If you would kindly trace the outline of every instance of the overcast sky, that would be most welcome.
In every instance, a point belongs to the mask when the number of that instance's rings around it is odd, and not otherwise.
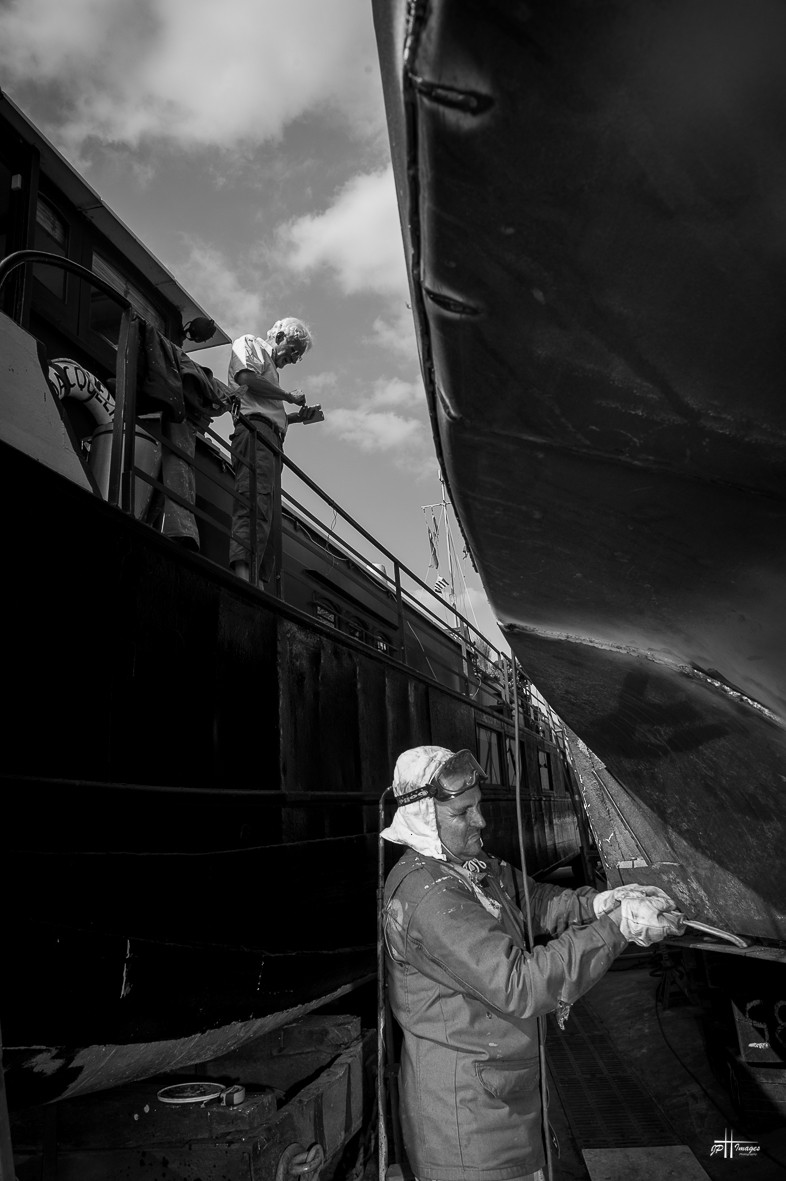
[[[435,581],[421,507],[440,500],[438,473],[414,339],[369,0],[46,0],[6,1],[0,9],[0,85],[231,337],[251,331],[263,334],[280,315],[300,315],[312,326],[316,346],[297,367],[283,370],[283,388],[300,388],[325,410],[325,423],[290,430],[287,454],[419,575]],[[478,620],[493,641],[502,644],[476,577],[463,562]],[[218,376],[225,379],[228,348],[201,355]]]

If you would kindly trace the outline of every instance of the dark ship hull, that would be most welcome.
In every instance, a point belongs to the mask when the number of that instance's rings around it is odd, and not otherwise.
[[[648,870],[696,917],[768,944],[776,958],[786,938],[786,733],[784,729],[786,454],[784,299],[786,295],[786,217],[783,204],[786,16],[773,4],[477,4],[374,5],[398,193],[422,363],[436,443],[455,507],[491,602],[528,675],[596,757],[583,778],[587,803],[610,881],[632,880]]]
[[[6,530],[10,619],[3,655],[11,690],[4,713],[2,823],[3,934],[11,965],[0,983],[5,1083],[13,1108],[78,1095],[214,1058],[374,979],[378,801],[399,751],[422,742],[437,742],[497,751],[488,813],[501,852],[514,853],[513,796],[500,752],[514,731],[497,684],[473,680],[465,692],[466,663],[455,637],[407,608],[411,652],[397,650],[396,597],[311,526],[288,519],[283,571],[288,603],[240,583],[215,561],[228,540],[218,527],[228,500],[213,491],[202,556],[191,554],[16,448],[1,444],[3,481],[8,503],[23,489],[26,512],[9,514]],[[579,854],[576,803],[555,737],[544,722],[521,719],[533,869]],[[542,791],[539,759],[551,765],[551,789]],[[341,599],[351,611],[352,632],[342,630]],[[214,456],[215,473],[228,489],[225,461]],[[326,592],[337,615],[321,622]]]
[[[13,967],[4,973],[2,1021],[7,1086],[12,1104],[73,1094],[210,1057],[374,974],[374,833],[364,835],[358,761],[372,790],[376,780],[354,740],[359,702],[345,682],[367,679],[369,696],[385,692],[385,672],[345,653],[343,661],[279,610],[265,610],[231,578],[211,577],[160,537],[10,448],[3,448],[5,488],[30,488],[29,509],[5,535],[13,558],[12,618],[4,658],[14,683],[5,713],[3,816],[4,942]],[[289,712],[279,695],[298,695],[312,660],[322,657],[323,690]],[[319,782],[300,774],[307,751],[311,768],[325,768]],[[320,711],[330,725],[311,731]],[[357,899],[346,906],[351,877]]]

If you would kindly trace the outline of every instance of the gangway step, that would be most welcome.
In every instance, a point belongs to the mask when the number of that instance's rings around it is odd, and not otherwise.
[[[591,1181],[709,1181],[708,1175],[690,1149],[684,1145],[649,1147],[584,1149],[583,1156]]]

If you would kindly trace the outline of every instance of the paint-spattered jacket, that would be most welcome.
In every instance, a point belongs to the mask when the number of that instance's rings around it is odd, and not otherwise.
[[[539,1080],[538,1016],[554,1011],[561,1014],[604,975],[627,942],[608,915],[596,920],[592,903],[596,891],[586,888],[574,891],[529,881],[534,937],[553,937],[526,950],[522,874],[485,853],[486,875],[475,883],[457,868],[409,849],[392,870],[386,883],[384,920],[391,1006],[404,1035],[400,1078],[401,1112],[406,1151],[416,1176],[444,1181],[512,1181],[544,1166]]]

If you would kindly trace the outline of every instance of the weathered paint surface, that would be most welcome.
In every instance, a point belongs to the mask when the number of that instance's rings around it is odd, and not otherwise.
[[[58,1100],[118,1086],[159,1073],[174,1070],[228,1054],[251,1041],[300,1017],[314,1009],[347,993],[347,986],[298,1006],[249,1021],[232,1023],[218,1029],[182,1038],[123,1045],[96,1045],[72,1051],[63,1048],[51,1047],[21,1051],[12,1046],[4,1046],[7,1070],[45,1076],[47,1083],[57,1084],[63,1075],[62,1089],[56,1093]]]

